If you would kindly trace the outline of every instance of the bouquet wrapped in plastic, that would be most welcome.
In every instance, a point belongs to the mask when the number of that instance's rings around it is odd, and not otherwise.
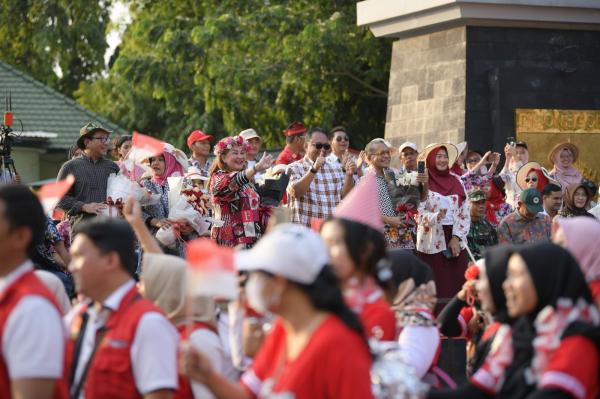
[[[388,190],[394,209],[398,214],[402,223],[404,224],[406,229],[414,229],[416,226],[416,217],[421,195],[421,188],[416,181],[416,173],[408,173],[403,176],[401,181],[397,181],[394,173],[390,171],[385,171],[385,178]]]
[[[373,395],[375,399],[417,399],[424,398],[429,386],[422,382],[413,368],[403,360],[399,346],[397,342],[387,342],[374,340],[370,340],[369,344],[371,348],[371,352],[375,355],[375,360],[371,369],[371,380]]]
[[[107,198],[105,202],[109,206],[103,211],[103,215],[113,217],[122,217],[122,210],[123,204],[129,197],[133,197],[141,206],[154,205],[160,201],[160,194],[155,194],[143,187],[137,182],[120,173],[116,174],[109,174],[107,185]]]

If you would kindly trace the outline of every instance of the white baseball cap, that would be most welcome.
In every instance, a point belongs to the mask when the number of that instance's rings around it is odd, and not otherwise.
[[[314,282],[323,268],[329,261],[328,251],[320,236],[315,232],[302,225],[289,223],[276,225],[270,232],[260,239],[252,249],[237,251],[234,259],[235,267],[240,271],[263,271],[282,276],[288,280],[302,284],[310,284]]]
[[[246,141],[253,138],[258,138],[262,140],[255,130],[251,128],[249,129],[247,129],[239,133],[239,136],[246,140]]]
[[[415,143],[411,142],[405,142],[400,145],[399,150],[400,154],[405,148],[410,148],[417,152],[418,152],[417,146]]]

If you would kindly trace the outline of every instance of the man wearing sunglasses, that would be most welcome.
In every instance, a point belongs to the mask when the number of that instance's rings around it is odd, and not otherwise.
[[[289,165],[288,170],[290,177],[288,188],[289,201],[292,212],[292,221],[310,226],[313,219],[319,219],[324,220],[328,218],[344,196],[353,188],[354,184],[353,176],[356,171],[356,162],[347,161],[345,171],[340,164],[326,161],[331,152],[331,146],[325,133],[319,128],[314,128],[307,136],[305,142],[305,154],[304,158]]]
[[[108,205],[105,204],[108,178],[110,174],[119,172],[119,168],[116,163],[105,158],[110,146],[110,131],[97,122],[89,122],[80,129],[80,135],[76,144],[83,152],[82,156],[70,160],[63,164],[58,174],[57,180],[62,180],[71,174],[75,176],[75,182],[67,193],[58,204],[59,208],[66,212],[69,217],[72,229],[80,220],[101,214]]]
[[[341,165],[343,169],[346,169],[346,163],[351,161],[357,164],[357,157],[351,153],[350,154],[349,147],[350,137],[346,130],[343,126],[337,126],[332,129],[329,134],[329,137],[332,149],[331,154],[329,154],[327,158],[328,162],[333,162]],[[358,176],[362,175],[360,167],[357,171]]]

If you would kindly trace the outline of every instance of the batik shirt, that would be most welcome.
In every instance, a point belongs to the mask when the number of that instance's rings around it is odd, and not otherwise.
[[[220,170],[211,176],[210,185],[211,201],[213,208],[214,219],[220,222],[212,226],[211,237],[220,245],[234,247],[240,245],[249,248],[260,238],[266,225],[266,211],[261,207],[260,198],[255,186],[247,177],[244,171],[236,172],[228,172]]]
[[[468,235],[467,236],[468,246],[476,260],[482,258],[484,249],[497,244],[498,240],[497,233],[494,227],[484,217],[479,220],[472,219]]]
[[[469,171],[468,171],[460,177],[461,181],[467,192],[468,192],[474,189],[483,189],[488,186],[493,176],[493,172],[491,171],[483,175]]]
[[[212,163],[208,158],[206,161],[202,166],[198,161],[191,157],[188,160],[190,166],[198,168],[200,170],[200,174],[205,177],[209,177],[209,170],[212,164]]]
[[[290,180],[288,186],[288,198],[292,213],[292,222],[302,224],[309,227],[312,219],[318,219],[325,220],[331,216],[335,208],[341,200],[345,177],[341,167],[331,163],[325,162],[315,175],[310,185],[308,190],[301,198],[294,197],[291,187],[307,173],[313,166],[313,161],[305,158],[289,165],[287,174],[290,174]]]
[[[533,243],[549,241],[551,236],[551,218],[538,212],[535,218],[531,220],[523,218],[517,210],[504,218],[498,228],[498,238],[499,244],[518,244]]]

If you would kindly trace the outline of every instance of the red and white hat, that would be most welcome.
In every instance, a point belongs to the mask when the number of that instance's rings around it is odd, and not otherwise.
[[[283,132],[286,137],[289,137],[299,135],[306,133],[307,129],[303,123],[298,121],[294,121],[289,125],[288,126]]]

